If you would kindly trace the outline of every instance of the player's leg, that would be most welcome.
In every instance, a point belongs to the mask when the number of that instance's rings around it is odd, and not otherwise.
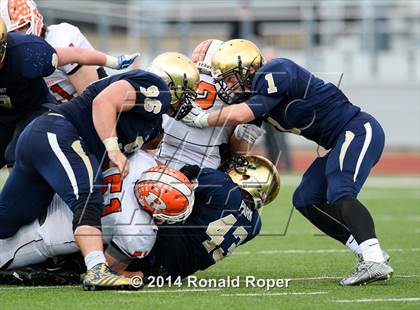
[[[52,188],[48,185],[43,178],[30,168],[19,163],[19,158],[15,166],[11,172],[0,194],[0,239],[5,239],[14,235],[21,227],[34,221],[46,210],[54,194]]]
[[[327,202],[326,192],[327,190],[327,180],[325,176],[325,168],[328,157],[328,155],[324,157],[318,157],[311,165],[304,174],[300,184],[293,194],[293,204],[295,208],[315,226],[323,232],[333,238],[345,245],[356,254],[358,254],[358,246],[351,235],[350,231],[346,228],[337,212]]]
[[[352,234],[359,245],[360,251],[364,261],[362,265],[370,264],[369,268],[378,270],[359,272],[356,276],[350,277],[341,284],[347,285],[365,283],[389,277],[392,273],[392,269],[384,263],[385,259],[378,241],[372,216],[367,209],[357,198],[358,193],[366,180],[372,168],[380,158],[384,145],[384,133],[378,122],[371,115],[363,114],[356,119],[349,123],[337,144],[330,152],[326,168],[326,174],[328,182],[327,199],[336,210],[346,226]]]
[[[113,289],[117,288],[128,289],[132,288],[129,279],[112,274],[107,266],[103,250],[101,227],[101,218],[103,210],[103,198],[100,191],[103,183],[102,176],[98,161],[89,151],[83,140],[79,136],[77,131],[72,124],[60,116],[52,114],[40,117],[44,122],[35,121],[32,131],[41,138],[46,151],[42,158],[37,157],[33,160],[33,164],[36,169],[54,190],[66,203],[74,213],[73,222],[74,237],[84,257],[87,268],[87,275],[83,283],[85,289]]]

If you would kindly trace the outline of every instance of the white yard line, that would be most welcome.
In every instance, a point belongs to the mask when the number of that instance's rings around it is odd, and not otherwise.
[[[278,296],[297,295],[316,295],[327,294],[329,293],[324,291],[321,291],[317,292],[285,292],[279,293],[281,292],[275,293],[277,292],[271,293],[246,293],[226,294],[222,294],[219,296],[228,297],[241,297],[260,296]]]
[[[211,288],[207,289],[184,289],[164,290],[159,290],[147,289],[136,291],[111,291],[117,293],[131,294],[135,293],[137,294],[142,293],[140,294],[157,293],[180,293],[199,292],[208,292],[219,291],[222,289],[220,288]]]
[[[333,302],[340,303],[361,303],[380,302],[419,302],[420,300],[420,298],[418,297],[413,297],[409,298],[387,298],[367,299],[363,299],[343,300],[333,300]]]
[[[62,286],[17,286],[1,287],[0,285],[0,290],[12,290],[21,289],[19,290],[25,289],[23,290],[30,289],[53,289],[72,288],[81,288],[81,285],[64,285]]]
[[[341,277],[337,276],[321,276],[319,277],[310,277],[294,278],[290,278],[290,282],[297,281],[301,281],[320,280],[335,280],[342,279],[342,275]],[[415,274],[411,275],[394,275],[393,278],[416,278],[420,277],[420,274]]]

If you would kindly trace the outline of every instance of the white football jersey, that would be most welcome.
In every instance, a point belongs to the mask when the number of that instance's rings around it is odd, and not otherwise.
[[[49,44],[55,48],[63,48],[72,46],[80,48],[94,49],[86,38],[77,27],[67,23],[60,23],[60,24],[48,26],[45,39]],[[70,64],[57,68],[53,74],[45,78],[44,79],[51,93],[55,97],[57,101],[62,103],[67,101],[78,95],[76,90],[66,75],[76,68],[79,64]]]
[[[156,239],[157,227],[149,214],[140,208],[137,202],[133,188],[135,183],[143,172],[149,168],[158,165],[152,156],[145,152],[139,150],[129,159],[130,169],[129,175],[122,181],[117,168],[111,168],[104,172],[104,179],[107,187],[104,193],[105,206],[104,211],[105,215],[102,219],[102,230],[104,243],[114,242],[124,253],[131,257],[143,257],[150,253]],[[17,268],[41,262],[50,257],[72,253],[79,251],[73,235],[72,227],[73,213],[60,197],[56,195],[49,207],[45,221],[40,225],[38,220],[21,228],[17,234],[7,239],[0,240],[0,268],[9,262],[13,260],[8,269]],[[33,243],[30,251],[24,248]]]
[[[164,136],[157,154],[160,160],[169,166],[174,168],[179,169],[186,164],[195,164],[201,167],[218,168],[221,162],[220,149],[220,145],[228,143],[234,128],[226,126],[222,127],[201,128],[193,128],[188,126],[181,122],[167,116],[163,114],[163,122]],[[210,75],[200,74],[200,83],[196,103],[204,110],[209,112],[223,108],[225,105],[217,96],[217,86]]]

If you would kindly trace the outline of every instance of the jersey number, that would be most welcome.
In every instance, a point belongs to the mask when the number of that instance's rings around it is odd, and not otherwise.
[[[104,181],[105,185],[101,191],[103,195],[108,192],[108,194],[116,193],[120,193],[122,190],[122,179],[121,174],[115,174],[104,177]],[[103,217],[113,213],[122,211],[121,206],[121,202],[119,198],[111,198],[108,204],[107,203],[104,207]]]
[[[0,95],[0,107],[7,108],[7,109],[11,109],[12,107],[11,101],[9,96],[5,95]]]
[[[158,114],[161,110],[162,104],[160,100],[156,99],[150,99],[158,97],[160,93],[158,87],[154,85],[151,86],[147,88],[147,89],[143,87],[140,87],[140,92],[146,97],[144,100],[144,107],[145,111],[155,113],[153,114]]]
[[[278,91],[277,87],[276,87],[274,82],[273,73],[270,73],[265,75],[265,80],[267,81],[268,85],[267,93],[269,94],[276,93]]]
[[[207,109],[211,108],[214,104],[217,97],[217,91],[215,85],[204,81],[201,81],[198,87],[196,103],[203,109]]]
[[[248,235],[248,233],[243,226],[237,226],[232,234],[235,239],[227,249],[223,249],[221,245],[227,236],[228,233],[232,227],[237,221],[236,217],[231,214],[222,218],[212,222],[208,226],[206,232],[210,239],[203,242],[203,246],[205,247],[209,254],[213,251],[212,256],[216,263],[224,257],[230,255],[232,251],[246,239]]]
[[[62,97],[63,99],[68,101],[74,98],[73,97],[73,96],[65,91],[59,84],[55,84],[50,87],[51,92],[55,93]],[[61,103],[61,100],[60,101]]]

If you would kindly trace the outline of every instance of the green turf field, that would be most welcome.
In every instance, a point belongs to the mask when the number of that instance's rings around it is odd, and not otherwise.
[[[291,209],[291,195],[297,178],[286,178],[277,202],[265,208],[263,212],[263,231],[261,235],[249,243],[237,249],[231,257],[227,258],[211,268],[196,275],[202,278],[222,278],[239,276],[243,280],[248,276],[273,279],[282,278],[292,279],[287,288],[276,288],[270,289],[245,287],[245,281],[241,282],[241,288],[202,288],[188,287],[186,282],[179,288],[147,288],[138,292],[83,292],[80,287],[27,288],[23,287],[0,287],[0,309],[29,309],[40,308],[69,309],[164,309],[339,309],[371,309],[375,307],[379,309],[420,309],[420,212],[419,179],[380,179],[372,178],[359,197],[370,209],[376,221],[377,232],[384,248],[390,252],[392,265],[395,270],[395,276],[389,281],[361,287],[341,287],[336,284],[337,280],[351,271],[355,264],[354,256],[337,242],[321,235],[297,213],[293,212],[287,234],[283,235]]]

